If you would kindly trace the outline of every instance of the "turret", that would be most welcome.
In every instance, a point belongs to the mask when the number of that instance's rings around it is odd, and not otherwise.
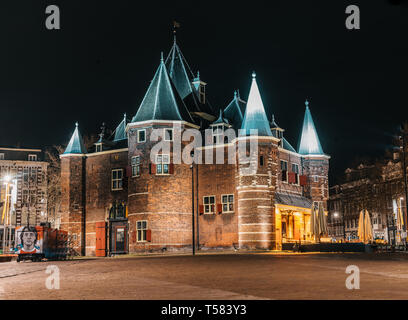
[[[79,131],[77,122],[75,129],[64,153],[60,156],[61,160],[61,186],[62,190],[61,211],[61,229],[68,231],[71,240],[75,249],[83,255],[85,255],[85,172],[86,150]]]
[[[306,99],[305,104],[306,108],[305,113],[299,147],[298,153],[302,155],[302,162],[303,172],[308,178],[309,182],[305,188],[305,194],[314,201],[319,202],[323,202],[325,207],[328,199],[328,178],[329,162],[330,156],[324,154],[314,123],[309,107],[309,103]]]
[[[273,137],[265,111],[260,93],[257,85],[255,73],[252,76],[252,81],[247,104],[241,127],[240,135],[238,144],[245,142],[245,148],[238,148],[238,174],[236,180],[236,184],[238,203],[238,236],[240,249],[275,249],[276,245],[274,200],[275,192],[277,168],[277,152],[279,139]],[[250,149],[251,140],[257,143],[257,152]],[[256,136],[251,135],[251,130],[259,130]]]

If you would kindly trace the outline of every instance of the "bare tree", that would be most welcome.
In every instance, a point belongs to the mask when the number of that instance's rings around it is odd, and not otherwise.
[[[61,210],[61,169],[60,154],[64,153],[64,148],[61,146],[54,146],[45,148],[45,160],[49,163],[47,173],[47,221],[50,222],[52,227],[57,228],[59,227]]]

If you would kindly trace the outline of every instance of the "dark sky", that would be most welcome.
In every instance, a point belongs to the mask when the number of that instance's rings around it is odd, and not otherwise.
[[[134,115],[157,68],[162,50],[167,55],[172,43],[172,20],[176,19],[182,25],[178,32],[178,42],[193,71],[199,70],[203,80],[207,82],[208,99],[216,107],[225,107],[233,97],[233,90],[239,88],[242,98],[247,99],[252,73],[255,69],[265,107],[268,112],[273,112],[279,125],[286,129],[285,136],[297,148],[304,111],[304,99],[309,98],[312,113],[324,151],[331,155],[331,175],[339,175],[357,155],[377,156],[382,154],[401,121],[408,118],[407,62],[408,52],[408,5],[403,0],[396,6],[385,0],[349,1],[290,1],[286,0],[260,1],[148,1],[87,1],[83,0],[55,1],[26,0],[22,1],[0,1],[0,145],[14,145],[19,142],[24,146],[37,147],[67,143],[73,130],[75,121],[79,121],[82,133],[98,133],[103,120],[112,128],[121,120],[124,112]],[[45,7],[51,4],[59,5],[61,12],[61,30],[48,31],[45,27]],[[345,7],[350,4],[359,5],[361,12],[361,30],[351,31],[345,28]]]

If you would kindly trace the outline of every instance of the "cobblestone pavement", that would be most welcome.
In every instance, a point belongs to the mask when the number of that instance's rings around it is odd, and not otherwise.
[[[228,299],[408,299],[408,254],[273,254],[269,253],[245,254],[234,254],[201,254],[194,257],[185,255],[161,256],[151,256],[87,259],[38,263],[26,262],[19,263],[15,262],[0,263],[0,299]],[[360,267],[360,290],[348,290],[344,284],[347,278],[346,269],[350,264]],[[48,276],[46,270],[49,265],[58,266],[60,273],[60,289],[47,289],[45,284]]]

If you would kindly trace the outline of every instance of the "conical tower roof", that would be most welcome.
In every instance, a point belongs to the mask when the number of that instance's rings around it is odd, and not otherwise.
[[[127,139],[126,129],[127,121],[126,117],[126,113],[125,112],[123,120],[120,123],[115,130],[115,133],[113,141],[115,142]]]
[[[176,38],[175,37],[173,45],[168,56],[166,60],[166,65],[169,75],[182,99],[183,99],[187,96],[193,92],[191,82],[187,72],[185,59],[184,58],[179,47],[176,42]]]
[[[320,143],[319,139],[312,117],[309,107],[309,103],[306,99],[305,105],[306,105],[305,115],[304,118],[303,125],[299,147],[299,153],[305,155],[311,154],[318,155],[323,155],[324,153]]]
[[[251,134],[250,130],[254,129],[258,129],[258,136],[272,136],[271,130],[270,130],[268,118],[267,118],[263,104],[256,80],[256,76],[254,72],[252,75],[252,82],[250,90],[247,104],[244,117],[241,128],[241,135],[249,135]]]
[[[70,140],[64,153],[65,154],[84,154],[86,153],[86,149],[83,143],[82,138],[80,134],[78,126],[78,122],[77,121],[75,130]]]
[[[171,82],[162,57],[160,64],[140,106],[135,116],[133,117],[132,122],[137,122],[153,120],[186,121],[192,123],[194,123],[185,105],[174,86]]]

